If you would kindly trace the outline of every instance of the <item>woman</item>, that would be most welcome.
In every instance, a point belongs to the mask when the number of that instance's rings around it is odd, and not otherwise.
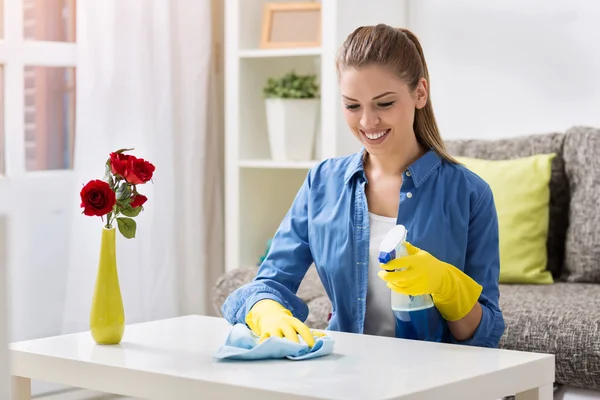
[[[348,332],[394,336],[395,320],[390,308],[390,289],[408,295],[431,294],[440,316],[440,341],[496,348],[504,329],[504,320],[498,304],[499,251],[497,218],[492,192],[486,183],[457,162],[446,152],[436,123],[430,98],[428,71],[420,44],[410,31],[383,25],[359,27],[347,38],[338,55],[337,66],[344,115],[349,127],[364,148],[357,154],[323,161],[310,171],[272,241],[271,247],[254,280],[233,292],[222,307],[223,316],[231,323],[245,323],[263,339],[272,336],[285,337],[298,343],[298,334],[311,347],[314,343],[313,334],[304,323],[309,309],[295,294],[309,266],[314,262],[332,305],[332,313],[328,329]],[[378,260],[379,246],[384,235],[398,223],[408,229],[409,255],[382,266]],[[403,268],[399,273],[385,271]]]

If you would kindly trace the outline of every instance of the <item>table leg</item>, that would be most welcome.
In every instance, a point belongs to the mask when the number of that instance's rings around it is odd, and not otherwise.
[[[541,387],[535,388],[524,392],[516,393],[515,400],[549,400],[553,399],[553,384],[549,384]]]
[[[11,389],[12,393],[11,400],[31,400],[31,379],[27,378],[15,376],[11,376]]]

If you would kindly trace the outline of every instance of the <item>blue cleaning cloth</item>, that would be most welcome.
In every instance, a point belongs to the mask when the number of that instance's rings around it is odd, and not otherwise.
[[[333,352],[334,340],[328,336],[322,337],[315,337],[315,344],[312,349],[299,336],[300,344],[285,338],[271,337],[259,344],[259,337],[244,324],[235,324],[227,337],[225,344],[216,352],[215,359],[248,360],[275,359],[286,358],[292,360],[302,360],[320,357],[328,355]]]

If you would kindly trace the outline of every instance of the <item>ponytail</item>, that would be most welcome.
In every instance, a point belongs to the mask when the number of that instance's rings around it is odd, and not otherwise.
[[[413,44],[418,54],[422,68],[422,76],[427,82],[427,102],[423,108],[415,110],[415,117],[413,127],[418,142],[423,146],[429,149],[433,149],[439,156],[452,163],[459,163],[447,151],[441,136],[434,113],[431,98],[429,73],[423,50],[417,37],[410,30],[403,28],[399,28],[399,31],[403,33]],[[413,84],[412,90],[416,89],[416,86],[420,77],[418,77]]]

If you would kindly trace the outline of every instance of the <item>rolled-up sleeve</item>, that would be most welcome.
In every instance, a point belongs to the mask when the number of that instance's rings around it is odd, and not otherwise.
[[[500,264],[498,219],[492,191],[488,186],[474,207],[470,217],[469,226],[467,251],[464,272],[482,285],[483,289],[479,299],[482,310],[482,317],[480,323],[471,338],[464,341],[453,341],[461,344],[485,347],[497,347],[504,332],[505,324],[503,316],[499,306],[499,282]]]
[[[299,190],[290,208],[281,223],[273,238],[269,251],[259,268],[256,276],[253,281],[238,288],[228,296],[221,309],[224,318],[231,324],[240,323],[245,323],[246,315],[255,303],[264,299],[271,299],[276,301],[292,312],[295,317],[302,321],[306,320],[309,311],[307,306],[296,294],[300,284],[313,261],[308,240],[308,206],[311,184],[311,170]]]

